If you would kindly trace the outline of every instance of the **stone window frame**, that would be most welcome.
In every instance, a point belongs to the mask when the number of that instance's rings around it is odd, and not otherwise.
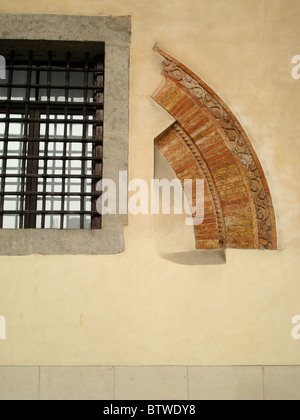
[[[119,179],[119,171],[128,171],[129,112],[129,73],[130,53],[131,17],[83,16],[57,15],[22,15],[0,14],[0,39],[15,40],[21,39],[30,40],[96,42],[105,43],[105,82],[104,105],[103,178],[113,179],[118,189]],[[53,255],[85,255],[116,254],[124,251],[125,247],[123,231],[128,222],[128,215],[102,215],[102,230],[67,230],[45,229],[0,229],[0,255],[28,255],[32,254]]]

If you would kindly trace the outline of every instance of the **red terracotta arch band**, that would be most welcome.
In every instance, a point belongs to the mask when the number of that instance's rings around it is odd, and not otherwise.
[[[270,191],[262,167],[246,133],[232,112],[213,90],[209,87],[197,76],[182,64],[156,46],[155,50],[164,57],[163,66],[163,81],[152,98],[175,118],[175,123],[155,140],[155,144],[171,165],[177,176],[183,183],[185,179],[205,179],[205,213],[204,222],[195,228],[196,249],[242,248],[247,249],[277,249],[277,240],[275,216]]]

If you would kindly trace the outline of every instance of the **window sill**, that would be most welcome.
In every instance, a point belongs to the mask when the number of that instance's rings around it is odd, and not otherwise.
[[[24,229],[16,230],[4,229],[0,231],[0,256],[24,256],[33,254],[50,255],[92,255],[115,254],[123,252],[125,248],[123,233],[123,228],[117,229],[85,230],[63,230],[47,229],[43,230],[31,229]]]

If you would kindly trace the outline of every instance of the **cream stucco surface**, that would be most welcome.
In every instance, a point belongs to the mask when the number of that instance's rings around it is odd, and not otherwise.
[[[150,99],[161,80],[160,58],[151,50],[156,42],[194,71],[214,89],[231,108],[247,132],[265,171],[272,195],[278,224],[279,250],[271,252],[228,250],[226,265],[182,265],[166,260],[161,254],[192,250],[191,231],[183,226],[184,218],[177,217],[167,230],[156,216],[129,216],[129,226],[125,229],[126,252],[113,256],[52,256],[0,257],[0,314],[6,317],[8,339],[0,341],[0,365],[281,365],[300,365],[300,342],[292,339],[292,318],[300,313],[300,222],[299,218],[300,82],[291,78],[292,57],[300,53],[300,0],[75,0],[15,0],[11,3],[6,0],[0,3],[0,13],[98,15],[132,15],[129,166],[130,178],[143,178],[150,181],[154,174],[154,138],[170,125],[172,119]]]

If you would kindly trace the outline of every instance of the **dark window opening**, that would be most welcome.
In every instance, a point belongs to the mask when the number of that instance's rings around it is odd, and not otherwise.
[[[101,216],[97,213],[96,204],[99,195],[96,191],[96,186],[102,175],[103,141],[104,75],[104,45],[97,43],[80,43],[24,41],[0,41],[0,54],[5,56],[7,67],[6,71],[7,79],[0,81],[0,228],[101,229]]]

